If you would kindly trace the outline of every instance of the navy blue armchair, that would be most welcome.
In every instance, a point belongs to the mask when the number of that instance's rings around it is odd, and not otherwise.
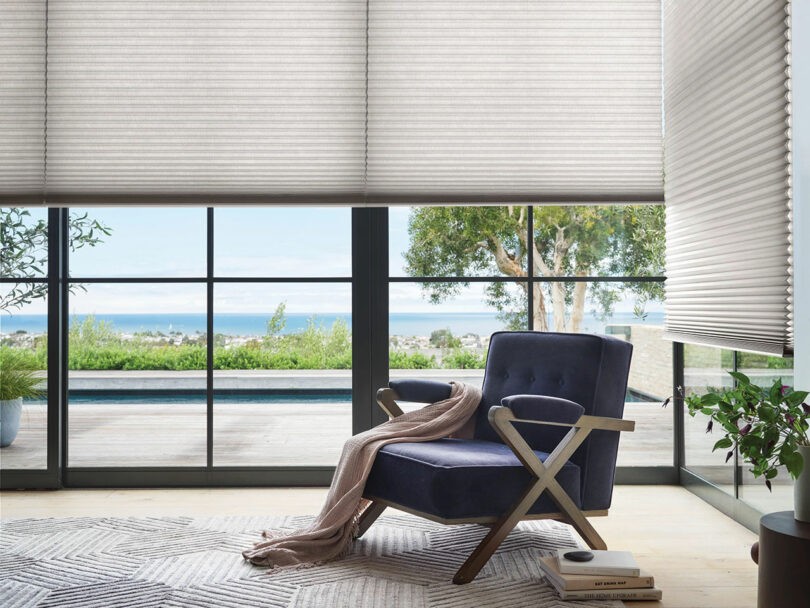
[[[458,571],[452,582],[459,584],[471,582],[511,530],[523,519],[553,518],[570,523],[593,549],[606,549],[606,544],[586,518],[607,514],[611,501],[620,431],[633,431],[635,422],[622,419],[633,345],[607,336],[542,332],[498,332],[491,336],[480,405],[476,411],[474,438],[390,444],[378,453],[363,494],[371,502],[359,521],[361,536],[388,505],[445,524],[474,523],[489,525],[491,530]],[[379,390],[377,401],[391,418],[403,413],[396,400],[429,403],[448,398],[450,384],[421,380],[398,380]]]

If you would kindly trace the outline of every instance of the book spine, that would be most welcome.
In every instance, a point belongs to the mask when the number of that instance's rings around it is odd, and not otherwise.
[[[589,591],[585,590],[581,591],[563,591],[559,593],[561,599],[566,600],[597,600],[601,599],[606,600],[659,600],[663,597],[660,589],[628,589],[626,590],[599,590]]]
[[[617,577],[613,578],[607,577],[602,577],[585,580],[576,580],[560,581],[561,586],[564,582],[565,589],[569,591],[606,589],[623,589],[650,588],[655,586],[654,581],[654,577],[650,576],[644,577]]]
[[[598,576],[631,577],[640,577],[640,569],[636,568],[590,568],[586,566],[580,567],[576,569],[570,568],[560,564],[559,568],[561,574],[589,575]]]

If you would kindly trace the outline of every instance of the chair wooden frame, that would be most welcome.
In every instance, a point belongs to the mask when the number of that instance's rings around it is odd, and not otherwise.
[[[606,543],[586,518],[593,516],[607,515],[607,511],[581,511],[556,480],[556,475],[593,430],[633,432],[635,421],[613,418],[583,415],[574,423],[563,423],[517,418],[509,407],[495,406],[489,409],[489,421],[500,437],[533,476],[521,495],[508,511],[499,517],[447,520],[368,496],[371,502],[360,517],[358,537],[362,535],[382,513],[389,506],[446,524],[478,523],[490,527],[490,531],[470,555],[452,579],[455,584],[465,584],[472,581],[504,540],[520,521],[528,519],[556,519],[571,524],[592,549],[607,549]],[[514,426],[515,422],[567,427],[571,428],[543,463]],[[393,389],[383,388],[377,392],[377,403],[392,418],[404,413],[396,401],[398,397]],[[528,515],[529,510],[543,492],[547,492],[559,509],[557,513]]]

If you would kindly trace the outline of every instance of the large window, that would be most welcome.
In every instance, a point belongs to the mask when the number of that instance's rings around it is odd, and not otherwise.
[[[1,397],[0,428],[3,446],[0,450],[0,467],[3,471],[14,470],[45,470],[48,465],[47,367],[48,363],[48,281],[48,230],[47,211],[43,209],[0,209],[0,230],[2,238],[0,253],[0,360],[0,367],[5,373],[25,376],[30,374],[42,380],[34,385],[35,394],[29,394],[19,401],[17,392],[9,391],[11,377],[7,386],[0,386]]]
[[[390,316],[389,321],[391,375],[481,382],[490,333],[505,329],[603,333],[630,341],[635,345],[624,417],[637,420],[636,432],[625,434],[620,441],[619,466],[673,466],[673,414],[659,405],[672,391],[672,346],[663,340],[663,207],[653,206],[545,206],[541,207],[434,207],[394,208],[389,211]]]
[[[66,485],[282,483],[326,483],[346,438],[380,420],[373,392],[390,377],[416,376],[481,383],[490,333],[503,329],[603,332],[634,343],[635,351],[625,415],[637,421],[637,431],[622,438],[619,465],[673,467],[672,414],[657,405],[671,390],[671,346],[660,338],[660,207],[456,207],[356,209],[341,207],[95,208],[30,212],[14,230],[25,259],[14,269],[4,266],[3,295],[24,288],[26,301],[2,309],[2,349],[22,353],[44,379],[49,353],[59,355],[55,395],[24,400],[21,429],[12,446],[1,452],[4,469],[44,468],[53,454],[60,455]],[[56,276],[48,276],[47,242],[57,242]],[[25,225],[33,227],[36,237],[25,241]],[[48,232],[48,216],[60,230]],[[46,335],[54,321],[56,336]],[[383,253],[388,246],[387,274]]]
[[[223,467],[333,466],[352,427],[351,392],[351,209],[116,209],[73,209],[73,213],[96,223],[100,241],[70,254],[69,341],[68,467]]]

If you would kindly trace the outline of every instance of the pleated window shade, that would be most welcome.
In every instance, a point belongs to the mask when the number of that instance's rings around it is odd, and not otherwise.
[[[1,203],[17,204],[30,198],[50,205],[219,203],[384,205],[400,203],[599,202],[661,201],[661,25],[659,0],[410,1],[340,0],[49,0],[47,12],[47,74],[43,62],[45,22],[43,1],[0,1],[0,21],[13,32],[2,41],[4,70],[25,71],[30,67],[31,96],[2,90],[16,101],[3,107],[3,119],[16,126],[16,135],[3,136],[3,156],[13,161],[2,171]],[[39,174],[30,167],[44,148],[47,157]]]
[[[45,122],[46,0],[1,0],[0,5],[0,201],[5,199],[23,204],[42,202],[45,174]]]
[[[369,27],[369,147],[368,186],[371,200],[384,202],[573,201],[659,200],[662,188],[661,83],[661,0],[544,1],[370,0]]]
[[[61,204],[171,202],[355,202],[363,196],[365,163],[366,0],[50,0],[48,18],[48,80],[47,201]]]
[[[666,332],[671,340],[779,354],[791,353],[793,345],[792,314],[791,244],[789,25],[789,3],[783,0],[666,0],[664,12],[664,51],[667,236]]]

